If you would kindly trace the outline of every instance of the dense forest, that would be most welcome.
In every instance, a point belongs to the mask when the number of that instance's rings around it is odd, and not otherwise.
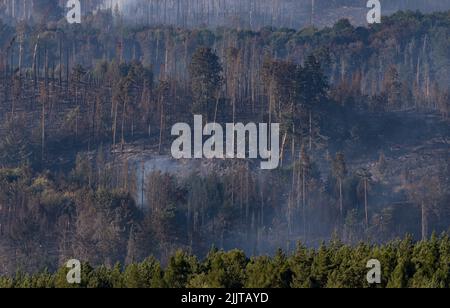
[[[448,236],[441,237],[433,236],[430,240],[414,244],[410,237],[378,247],[362,244],[352,247],[346,246],[334,239],[328,246],[323,245],[313,250],[299,244],[293,254],[287,255],[279,249],[272,258],[265,256],[248,258],[242,251],[236,250],[228,252],[212,249],[204,260],[199,261],[196,257],[179,250],[171,258],[164,268],[157,259],[150,257],[138,263],[131,263],[123,268],[119,263],[112,267],[103,266],[94,268],[86,263],[82,265],[81,284],[75,285],[68,284],[66,278],[68,268],[61,268],[54,274],[45,271],[31,275],[20,272],[13,278],[0,277],[0,288],[174,288],[350,288],[450,288],[450,240]],[[368,284],[366,278],[367,271],[366,262],[375,256],[383,264],[380,284]]]
[[[239,248],[252,255],[274,254],[279,247],[292,254],[298,241],[315,248],[335,237],[350,246],[359,242],[384,243],[410,233],[413,240],[427,240],[433,232],[448,232],[450,223],[449,141],[450,75],[450,11],[427,14],[416,12],[399,12],[370,27],[355,26],[345,18],[324,29],[309,26],[297,29],[266,26],[256,30],[234,28],[182,27],[130,23],[120,9],[107,9],[86,15],[81,25],[70,25],[60,16],[62,8],[40,0],[42,7],[33,18],[11,21],[9,8],[0,25],[0,273],[12,275],[19,269],[29,273],[45,269],[55,271],[71,257],[112,269],[116,263],[132,264],[152,255],[166,265],[179,248],[203,258],[213,246],[226,250]],[[274,171],[261,171],[254,160],[216,160],[174,161],[170,158],[171,126],[178,122],[192,122],[193,114],[201,114],[210,122],[281,123],[281,167]],[[359,251],[345,246],[349,254]],[[11,1],[1,1],[11,9]]]

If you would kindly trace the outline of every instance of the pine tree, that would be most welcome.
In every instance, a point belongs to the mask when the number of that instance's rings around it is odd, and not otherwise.
[[[170,258],[169,262],[164,274],[164,285],[171,288],[182,288],[186,287],[193,275],[197,273],[198,269],[198,263],[195,257],[189,256],[185,252],[181,251],[177,251],[174,256]]]
[[[243,288],[245,281],[245,270],[247,263],[247,259],[245,255],[242,251],[235,250],[228,252],[218,251],[213,249],[208,255],[204,263],[204,266],[207,270],[205,278],[208,286],[218,288]]]
[[[328,277],[330,273],[331,264],[330,255],[327,247],[323,243],[318,250],[315,255],[314,260],[311,267],[311,287],[316,288],[322,288],[326,286],[328,281]]]
[[[290,259],[290,267],[293,273],[291,287],[296,288],[309,288],[313,286],[313,279],[311,276],[311,267],[313,263],[314,257],[313,253],[306,247],[300,243],[298,243],[297,248],[294,255]]]
[[[250,288],[290,288],[292,281],[292,272],[289,265],[288,260],[285,255],[281,250],[278,250],[274,258],[263,257],[253,258],[247,266],[246,271],[246,283],[245,287]]]
[[[407,288],[410,280],[414,271],[414,265],[412,262],[413,245],[412,238],[409,236],[399,244],[397,251],[397,258],[396,262],[397,264],[389,279],[389,283],[387,285],[388,288]]]

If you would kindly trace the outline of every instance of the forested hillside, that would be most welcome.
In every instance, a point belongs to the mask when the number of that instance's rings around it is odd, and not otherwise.
[[[46,268],[52,271],[72,257],[97,265],[131,264],[153,255],[165,265],[180,247],[202,258],[213,246],[227,250],[239,248],[252,255],[272,254],[280,247],[291,253],[299,240],[309,247],[316,247],[335,236],[350,245],[363,241],[380,244],[411,233],[413,240],[428,239],[433,232],[448,232],[450,223],[449,141],[450,75],[450,12],[428,13],[399,12],[383,19],[383,23],[368,28],[353,26],[346,18],[326,28],[305,27],[300,29],[266,27],[253,31],[236,28],[180,27],[130,24],[119,10],[106,10],[87,16],[80,25],[69,25],[54,11],[44,9],[41,21],[31,20],[13,23],[5,18],[0,25],[0,273],[13,275],[19,268],[31,273]],[[254,160],[205,160],[173,162],[170,156],[171,126],[178,122],[192,123],[194,114],[201,114],[210,122],[226,123],[247,122],[281,123],[281,167],[273,171],[261,171]]]

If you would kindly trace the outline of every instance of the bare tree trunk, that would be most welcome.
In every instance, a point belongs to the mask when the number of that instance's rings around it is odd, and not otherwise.
[[[427,227],[426,212],[425,205],[423,201],[421,203],[421,223],[422,231],[421,229],[422,235],[422,239],[424,242],[427,238],[428,237],[427,232]]]
[[[19,48],[19,80],[21,77],[22,70],[23,54],[23,46],[24,34],[22,34],[20,35]]]
[[[287,138],[287,131],[286,131],[283,137],[280,153],[280,165],[283,166],[284,152],[284,150]]]
[[[113,102],[113,145],[115,148],[116,142],[117,124],[118,110],[118,102],[116,99],[115,105]]]
[[[310,111],[309,114],[309,146],[311,152],[312,149],[312,111]]]
[[[342,194],[343,196],[342,189],[343,191],[342,186],[343,186],[342,183],[342,179],[339,179],[339,191],[340,207],[340,212],[341,220],[343,220],[343,198]]]
[[[122,152],[124,148],[125,138],[124,132],[125,126],[125,120],[126,110],[127,100],[126,98],[123,102],[122,118],[121,129],[121,150]]]
[[[38,34],[36,43],[34,47],[33,59],[32,70],[33,72],[34,88],[36,91],[37,79],[37,69],[38,71],[37,62],[37,54],[40,37],[40,34]]]
[[[367,179],[364,179],[364,188],[365,208],[365,212],[366,228],[370,227],[369,226],[368,208],[368,196],[367,189],[368,191]]]
[[[142,209],[144,205],[144,200],[145,182],[145,164],[143,159],[141,163],[142,164],[141,177],[141,203],[140,208]]]
[[[61,91],[62,87],[62,71],[63,67],[62,52],[62,36],[60,33],[59,42],[59,87],[60,87],[59,91]]]
[[[304,240],[306,241],[306,229],[307,231],[306,225],[307,221],[306,216],[306,181],[305,170],[306,169],[302,168],[302,203],[303,229]]]
[[[41,157],[42,161],[44,161],[45,149],[45,101],[42,101],[42,105],[41,124]]]
[[[161,99],[160,106],[161,104],[160,122],[160,131],[159,140],[158,153],[161,154],[162,144],[163,135],[164,127],[164,103]]]

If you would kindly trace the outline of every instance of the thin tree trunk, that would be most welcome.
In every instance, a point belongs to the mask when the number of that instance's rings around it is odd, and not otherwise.
[[[309,146],[311,152],[312,149],[312,113],[310,110],[309,115]]]
[[[161,106],[160,123],[160,131],[159,140],[158,153],[161,154],[162,144],[163,133],[164,127],[164,104],[162,100],[161,102]]]
[[[280,165],[283,166],[284,152],[284,150],[287,138],[287,131],[286,131],[283,137],[280,153]]]
[[[341,221],[343,218],[343,205],[342,188],[342,179],[339,179],[339,191],[340,207],[340,211]]]
[[[307,231],[306,225],[307,221],[306,216],[306,181],[305,170],[306,169],[302,168],[302,203],[303,221],[303,232],[305,242],[306,240],[306,229]]]
[[[125,126],[125,118],[126,110],[127,100],[125,99],[123,103],[122,124],[121,122],[121,150],[122,152],[124,148],[125,138],[124,132]]]
[[[368,191],[367,184],[367,179],[364,179],[364,187],[365,209],[366,229],[367,227],[368,229],[369,225],[368,208],[368,196],[367,189]]]
[[[116,99],[115,107],[112,108],[114,109],[113,112],[114,112],[113,117],[113,145],[115,148],[116,142],[116,138],[117,126],[118,108],[118,103]]]
[[[421,207],[421,223],[422,231],[421,229],[422,235],[422,239],[424,242],[427,238],[427,226],[426,215],[426,211],[425,206],[423,201],[422,200]]]
[[[45,101],[42,101],[42,105],[41,124],[41,157],[42,161],[44,161],[45,147]]]

